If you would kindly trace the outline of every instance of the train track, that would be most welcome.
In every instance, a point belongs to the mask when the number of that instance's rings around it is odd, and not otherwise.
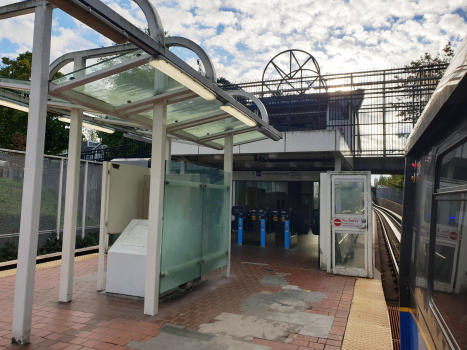
[[[381,265],[381,275],[384,292],[388,305],[396,305],[399,300],[399,271],[401,234],[402,220],[400,216],[386,209],[376,205],[372,205],[377,219],[379,250],[379,254]]]
[[[400,337],[399,314],[399,270],[402,218],[398,215],[387,209],[373,204],[373,209],[377,218],[379,254],[381,265],[381,276],[382,284],[388,308],[388,313],[390,321],[393,340],[393,350],[400,350]]]

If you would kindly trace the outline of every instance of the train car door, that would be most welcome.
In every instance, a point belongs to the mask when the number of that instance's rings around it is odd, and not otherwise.
[[[336,274],[364,277],[372,277],[373,267],[372,231],[370,230],[372,217],[370,195],[370,177],[369,173],[360,175],[353,173],[344,175],[343,173],[330,173],[331,187],[331,236],[332,264],[332,272]]]

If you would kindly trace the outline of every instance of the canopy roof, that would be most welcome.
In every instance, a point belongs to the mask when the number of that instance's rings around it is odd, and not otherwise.
[[[152,129],[153,104],[167,99],[167,133],[175,137],[216,149],[223,149],[225,133],[234,133],[234,144],[241,144],[269,138],[277,140],[281,138],[281,134],[233,98],[217,87],[214,100],[206,100],[148,63],[154,58],[140,50],[136,50],[100,62],[51,80],[49,86],[49,111],[58,114],[66,114],[72,108],[81,108],[97,116],[88,115],[84,118],[99,125],[120,126],[119,130],[142,135],[139,131]],[[21,91],[29,91],[29,81],[0,77],[0,87]],[[23,106],[28,106],[28,97],[2,90],[0,94],[0,100],[14,102]],[[219,108],[227,104],[232,106],[251,120],[256,126],[249,126]],[[194,80],[190,74],[177,67],[184,74]],[[143,136],[149,136],[146,131]]]

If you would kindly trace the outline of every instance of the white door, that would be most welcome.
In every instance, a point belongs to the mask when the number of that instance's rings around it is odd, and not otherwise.
[[[369,180],[369,176],[365,175],[331,175],[332,198],[331,219],[331,225],[332,269],[333,273],[338,274],[365,277],[372,277],[372,273],[369,271],[372,266],[372,237],[369,231],[371,224],[371,217]]]

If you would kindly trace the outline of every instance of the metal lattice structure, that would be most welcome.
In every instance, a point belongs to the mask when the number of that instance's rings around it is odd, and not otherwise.
[[[448,65],[439,64],[427,66],[410,67],[332,74],[320,74],[319,78],[325,83],[317,84],[317,74],[303,76],[299,74],[291,75],[286,79],[282,77],[274,79],[236,83],[231,85],[221,86],[225,90],[239,88],[253,94],[261,99],[268,111],[270,124],[280,131],[325,130],[337,129],[341,131],[354,156],[369,157],[401,157],[408,137]],[[281,94],[269,87],[281,86]]]

